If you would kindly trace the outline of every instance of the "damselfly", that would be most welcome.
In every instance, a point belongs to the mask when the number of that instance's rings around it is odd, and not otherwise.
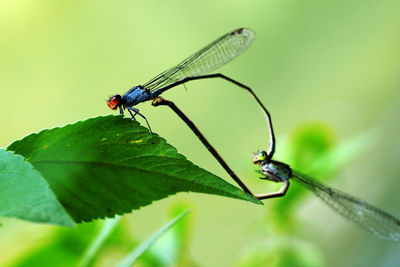
[[[260,151],[253,154],[253,163],[258,164],[260,168],[259,172],[264,176],[259,178],[277,182],[283,183],[279,191],[257,195],[258,199],[265,199],[284,196],[288,189],[290,184],[289,180],[293,180],[311,191],[336,212],[352,222],[371,232],[380,238],[395,241],[400,241],[400,220],[389,214],[355,197],[323,184],[308,176],[290,168],[288,164],[273,160],[271,153],[264,151]],[[270,118],[268,119],[269,133],[272,138],[274,135]]]
[[[240,28],[224,35],[195,53],[175,66],[163,72],[144,84],[132,87],[129,91],[122,95],[117,94],[109,98],[107,105],[113,110],[119,109],[121,115],[126,109],[134,120],[137,114],[142,117],[146,122],[150,130],[150,126],[145,116],[140,113],[134,106],[145,101],[152,100],[152,106],[166,105],[170,107],[189,127],[228,173],[241,187],[246,193],[251,193],[249,190],[237,176],[229,167],[218,153],[194,124],[173,102],[160,97],[161,94],[167,90],[190,81],[195,80],[214,78],[221,78],[248,91],[255,99],[264,111],[266,110],[253,91],[247,86],[220,73],[212,74],[207,74],[230,61],[245,51],[253,41],[255,36],[254,32],[248,29]],[[274,147],[269,147],[272,152]],[[269,143],[274,145],[274,142]]]
[[[161,73],[149,81],[141,85],[135,86],[122,95],[117,94],[109,98],[107,105],[113,110],[119,109],[120,113],[123,114],[125,109],[129,112],[133,119],[138,115],[147,120],[134,106],[142,102],[155,99],[167,90],[190,81],[195,80],[211,78],[221,78],[233,83],[249,91],[249,88],[221,74],[205,74],[214,70],[232,60],[246,50],[250,45],[254,39],[255,35],[251,30],[241,28],[224,35],[195,53],[175,66]]]

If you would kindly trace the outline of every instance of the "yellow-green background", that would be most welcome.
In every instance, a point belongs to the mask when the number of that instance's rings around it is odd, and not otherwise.
[[[359,152],[329,183],[336,187],[360,197],[399,217],[400,139],[399,117],[400,113],[400,2],[395,0],[373,1],[369,0],[327,1],[314,0],[182,1],[22,1],[0,0],[0,85],[1,91],[0,146],[5,147],[13,141],[33,132],[112,112],[104,102],[113,93],[123,93],[131,87],[145,82],[160,72],[173,65],[221,35],[238,27],[247,27],[257,32],[256,40],[246,53],[222,68],[221,72],[252,87],[272,114],[277,138],[277,158],[284,157],[288,142],[297,128],[316,123],[330,129],[335,147],[357,138],[365,140]],[[189,256],[201,266],[234,266],[255,246],[262,245],[267,250],[283,244],[312,251],[304,257],[313,258],[318,266],[399,266],[399,244],[379,240],[348,223],[310,195],[299,203],[292,231],[257,231],[266,217],[274,218],[279,210],[272,207],[285,199],[266,201],[263,207],[241,201],[206,195],[182,193],[131,213],[130,217],[132,231],[138,239],[146,238],[166,221],[167,210],[175,202],[186,202],[193,208]],[[235,171],[256,191],[264,190],[251,163],[251,152],[267,148],[267,130],[264,118],[249,96],[241,89],[219,80],[193,82],[167,92],[164,96],[175,101],[199,127]],[[165,138],[196,164],[231,181],[222,169],[183,123],[165,107],[153,108],[149,102],[137,106],[148,118],[153,130]],[[0,265],[12,264],[34,249],[46,245],[56,227],[35,224],[2,218],[0,233]],[[121,254],[116,251],[101,252],[108,257],[97,265],[106,266]],[[277,266],[273,261],[266,266]],[[273,253],[285,253],[278,249]]]

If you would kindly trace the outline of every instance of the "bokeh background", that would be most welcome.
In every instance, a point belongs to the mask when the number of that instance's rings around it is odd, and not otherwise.
[[[400,218],[400,182],[400,125],[400,2],[395,0],[301,1],[280,0],[216,1],[97,1],[1,0],[0,5],[0,80],[1,116],[0,147],[6,147],[13,141],[31,133],[96,116],[112,113],[104,101],[111,95],[124,92],[133,86],[143,83],[225,33],[240,27],[248,27],[257,33],[256,41],[243,55],[221,68],[221,72],[252,87],[271,112],[277,137],[276,159],[283,160],[300,170],[369,202]],[[380,240],[342,219],[312,195],[293,185],[285,198],[265,201],[263,206],[215,196],[183,193],[155,203],[122,218],[120,225],[94,262],[94,266],[109,266],[114,264],[139,242],[165,224],[177,206],[189,207],[192,211],[181,235],[185,241],[179,257],[172,259],[179,266],[398,266],[400,262],[399,244]],[[257,179],[256,168],[251,162],[251,153],[267,147],[267,127],[264,117],[249,95],[239,88],[220,80],[195,81],[167,92],[163,96],[174,101],[198,126],[235,171],[256,193],[278,188]],[[102,222],[87,223],[75,229],[64,229],[1,217],[0,240],[0,266],[74,266]],[[144,103],[137,106],[148,118],[154,131],[165,138],[193,162],[231,182],[229,178],[187,127],[169,109]],[[167,266],[155,252],[143,259],[139,266]],[[172,245],[165,241],[156,251],[165,254]],[[145,258],[159,257],[157,262]]]

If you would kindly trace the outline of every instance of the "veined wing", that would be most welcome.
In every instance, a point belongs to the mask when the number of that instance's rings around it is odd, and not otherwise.
[[[202,75],[214,70],[230,61],[243,52],[249,47],[255,37],[255,33],[248,29],[241,28],[224,35],[195,53],[177,65],[161,73],[143,85],[144,88],[150,90],[151,92],[163,87],[174,82],[176,82],[186,77],[190,77]]]
[[[309,189],[329,206],[338,213],[349,220],[368,230],[380,238],[395,241],[400,241],[400,220],[385,212],[363,201],[343,192],[329,187],[303,174],[293,170],[294,180]]]

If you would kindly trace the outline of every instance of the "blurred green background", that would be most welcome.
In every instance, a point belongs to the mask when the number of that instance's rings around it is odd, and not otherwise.
[[[234,1],[51,1],[31,0],[21,1],[1,0],[0,5],[0,53],[1,117],[0,146],[4,147],[30,133],[92,117],[111,113],[105,102],[110,95],[123,93],[133,86],[143,83],[225,33],[240,27],[248,27],[257,33],[256,41],[243,55],[221,68],[221,72],[253,88],[271,113],[277,137],[276,159],[285,161],[300,170],[367,201],[399,217],[400,137],[399,119],[400,109],[400,2],[394,0],[302,1],[262,0]],[[184,259],[180,258],[178,266],[398,266],[400,260],[399,245],[378,239],[342,219],[312,195],[300,190],[294,184],[285,198],[265,201],[265,206],[214,196],[183,193],[155,203],[124,217],[120,225],[94,262],[95,266],[110,266],[142,240],[164,224],[177,203],[184,203],[192,209],[185,237]],[[163,96],[174,101],[197,125],[234,170],[256,193],[276,189],[276,185],[269,185],[259,180],[251,161],[251,153],[267,147],[267,127],[263,115],[247,93],[222,80],[193,82],[167,92]],[[0,239],[0,266],[66,266],[74,265],[82,254],[101,221],[85,224],[76,229],[66,229],[1,218]],[[229,178],[192,133],[170,110],[164,107],[153,108],[148,102],[137,106],[150,121],[153,131],[164,137],[191,161],[231,182]],[[144,259],[140,266],[164,266]]]

